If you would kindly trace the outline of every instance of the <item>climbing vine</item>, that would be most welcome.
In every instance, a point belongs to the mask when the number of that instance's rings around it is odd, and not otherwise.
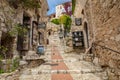
[[[26,33],[27,31],[28,30],[19,24],[15,24],[15,26],[8,32],[10,36],[22,35]]]
[[[74,14],[75,7],[76,1],[77,0],[72,0],[72,13]]]
[[[9,2],[10,6],[15,7],[13,8],[22,7],[25,9],[26,8],[32,8],[32,9],[36,8],[40,8],[40,5],[39,0],[6,0]]]

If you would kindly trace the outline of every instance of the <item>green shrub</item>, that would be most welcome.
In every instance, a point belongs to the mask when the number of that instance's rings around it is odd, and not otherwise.
[[[9,31],[9,35],[12,36],[14,36],[18,34],[18,35],[22,35],[27,32],[27,29],[22,27],[21,25],[17,24]]]
[[[40,8],[40,4],[38,0],[7,0],[10,6],[15,7],[13,8],[18,8],[20,6],[23,8],[34,8],[32,9],[36,8]]]
[[[55,18],[56,19],[52,19],[51,22],[57,25],[61,24],[60,23],[59,19]]]
[[[15,58],[13,61],[12,66],[12,71],[16,70],[19,66],[19,58]]]
[[[56,18],[51,20],[51,22],[57,25],[63,24],[64,25],[64,29],[68,31],[66,32],[69,32],[71,28],[72,19],[71,18],[69,15],[63,14],[65,15],[60,16],[60,18],[58,19]]]
[[[60,23],[64,25],[64,29],[68,31],[66,32],[69,32],[71,28],[72,19],[71,18],[69,15],[64,15],[60,16]]]
[[[36,0],[21,0],[22,3],[24,7],[29,8],[40,8],[40,5],[38,1]]]
[[[0,74],[4,73],[4,70],[0,69]]]
[[[72,0],[72,13],[74,13],[75,8],[76,0]]]
[[[0,62],[3,58],[3,57],[0,53]]]

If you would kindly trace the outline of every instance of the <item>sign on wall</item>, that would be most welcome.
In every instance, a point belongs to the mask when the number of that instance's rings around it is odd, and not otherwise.
[[[38,28],[42,28],[45,29],[46,27],[46,26],[45,22],[40,23],[38,24]]]
[[[75,25],[78,26],[82,25],[82,19],[80,18],[75,18]]]

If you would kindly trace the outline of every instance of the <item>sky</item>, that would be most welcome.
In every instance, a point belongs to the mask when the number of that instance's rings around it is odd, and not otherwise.
[[[50,15],[55,13],[55,9],[56,5],[63,4],[63,3],[71,1],[72,0],[47,0],[48,4],[49,10],[47,13],[47,15]]]

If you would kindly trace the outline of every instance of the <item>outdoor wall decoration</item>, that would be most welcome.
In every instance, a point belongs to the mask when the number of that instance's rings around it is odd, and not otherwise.
[[[82,19],[80,18],[75,18],[75,25],[78,26],[82,25]]]
[[[76,32],[72,32],[73,45],[74,50],[76,48],[84,48],[84,39],[83,32],[81,31],[74,31]]]
[[[42,22],[38,24],[38,28],[40,28],[45,29],[46,27],[46,26],[45,22]]]

